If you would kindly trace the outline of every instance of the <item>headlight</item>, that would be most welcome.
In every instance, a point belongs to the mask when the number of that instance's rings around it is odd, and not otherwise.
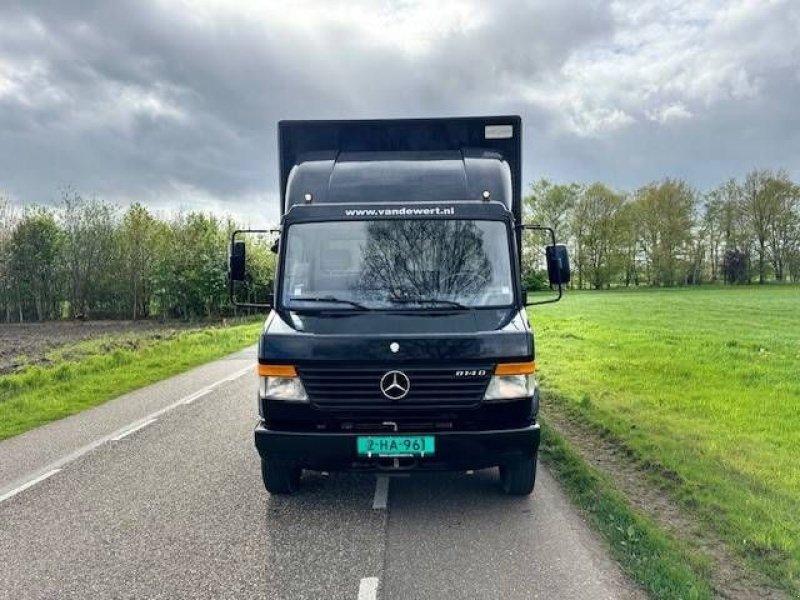
[[[535,373],[535,362],[511,363],[498,365],[485,393],[484,402],[501,402],[520,399],[533,396],[536,388]]]
[[[262,398],[287,401],[302,402],[307,402],[308,398],[301,380],[297,377],[277,377],[269,376],[260,378],[260,393]]]
[[[293,365],[258,365],[259,381],[259,394],[262,399],[278,400],[290,402],[308,402],[309,400],[303,385]]]

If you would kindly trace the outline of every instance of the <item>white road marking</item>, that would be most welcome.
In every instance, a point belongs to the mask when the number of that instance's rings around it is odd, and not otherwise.
[[[179,403],[186,404],[191,404],[196,400],[206,395],[222,384],[235,380],[247,373],[251,371],[252,367],[247,367],[238,371],[237,371],[230,375],[207,386],[182,399]],[[173,406],[169,408],[175,408]]]
[[[119,441],[151,424],[158,419],[153,418],[137,424],[120,434],[112,438],[111,437],[111,441]]]
[[[357,600],[376,600],[379,581],[377,577],[369,577],[360,579],[360,582]]]
[[[183,404],[186,405],[193,403],[196,400],[204,396],[213,390],[210,388],[205,388],[187,397],[183,400]]]
[[[376,487],[374,495],[372,509],[385,509],[387,508],[389,485],[390,478],[385,475],[379,475],[376,479]]]
[[[46,472],[7,492],[6,492],[0,496],[0,503],[35,485],[57,473],[62,469],[57,468]]]
[[[110,441],[117,441],[154,421],[159,417],[178,407],[189,403],[210,392],[223,384],[234,380],[253,370],[253,364],[234,372],[230,375],[184,397],[171,404],[148,415],[134,422],[116,430],[81,447],[42,468],[12,482],[8,485],[0,488],[0,502],[12,497],[21,491],[56,473],[65,466]]]

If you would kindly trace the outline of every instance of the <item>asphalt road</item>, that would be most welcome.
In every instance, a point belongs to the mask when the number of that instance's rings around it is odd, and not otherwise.
[[[270,497],[263,488],[252,438],[255,407],[254,349],[249,350],[125,396],[94,409],[0,443],[0,598],[277,598],[340,599],[520,598],[575,599],[643,598],[642,593],[629,583],[541,465],[536,490],[530,498],[508,498],[498,490],[496,471],[392,478],[347,474],[305,474],[301,492],[291,497]]]

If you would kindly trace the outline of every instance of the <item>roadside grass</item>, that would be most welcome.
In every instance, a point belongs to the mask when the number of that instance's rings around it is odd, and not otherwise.
[[[79,412],[130,391],[179,373],[201,364],[221,357],[255,343],[263,322],[262,318],[237,323],[228,327],[217,326],[196,330],[160,331],[143,335],[107,336],[66,346],[48,354],[49,366],[28,366],[15,373],[0,376],[0,440],[14,436],[48,422]]]
[[[792,595],[800,595],[800,470],[796,456],[800,438],[800,287],[772,287],[764,288],[649,290],[571,293],[561,303],[531,311],[537,338],[537,358],[542,386],[564,400],[574,414],[609,433],[638,458],[668,473],[669,492],[682,508],[691,511],[722,538],[735,553]]]
[[[630,576],[647,590],[652,598],[660,600],[674,599],[697,600],[714,598],[707,576],[708,564],[684,543],[661,529],[647,517],[637,513],[615,488],[611,480],[587,464],[566,439],[543,422],[542,455],[553,473],[576,504],[587,513],[592,523],[609,540],[613,554]]]

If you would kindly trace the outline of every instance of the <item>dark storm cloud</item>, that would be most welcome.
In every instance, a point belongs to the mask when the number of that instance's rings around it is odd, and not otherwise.
[[[522,113],[526,126],[526,181],[542,174],[570,180],[602,179],[620,186],[633,186],[662,175],[683,175],[700,186],[758,164],[797,168],[797,133],[790,101],[799,100],[797,68],[767,69],[769,52],[781,39],[752,42],[743,56],[737,46],[742,16],[734,14],[714,29],[710,14],[659,13],[660,4],[605,5],[601,3],[481,2],[466,11],[466,23],[452,25],[445,10],[444,25],[426,28],[429,15],[413,3],[342,3],[340,19],[329,2],[299,10],[293,2],[280,11],[258,10],[259,2],[232,9],[229,3],[132,1],[5,3],[0,10],[0,188],[23,202],[50,202],[64,184],[122,201],[140,199],[157,206],[202,206],[243,214],[276,191],[275,123],[282,118],[347,118],[496,113]],[[698,53],[708,52],[709,69],[730,68],[727,78],[715,78],[703,70]],[[791,22],[793,10],[779,3],[766,18]],[[670,38],[692,50],[673,65],[678,50],[661,40]],[[768,35],[786,37],[786,29],[780,27]],[[398,30],[393,22],[405,18],[411,20]],[[417,39],[416,24],[430,34]],[[707,32],[703,43],[695,32]],[[739,72],[729,65],[742,61]]]
[[[286,28],[221,10],[211,20],[196,15],[185,5],[133,1],[129,2],[54,2],[31,9],[25,4],[5,8],[0,16],[0,51],[7,90],[0,98],[2,185],[24,201],[47,201],[64,183],[115,197],[164,196],[173,185],[221,199],[269,193],[275,190],[275,122],[282,118],[308,118],[453,114],[504,110],[519,111],[522,105],[509,94],[518,81],[559,64],[580,43],[609,27],[603,9],[582,9],[573,19],[560,8],[510,3],[488,14],[484,24],[471,31],[453,31],[442,37],[431,51],[414,56],[365,36],[361,28],[342,23],[310,30],[301,26]]]

